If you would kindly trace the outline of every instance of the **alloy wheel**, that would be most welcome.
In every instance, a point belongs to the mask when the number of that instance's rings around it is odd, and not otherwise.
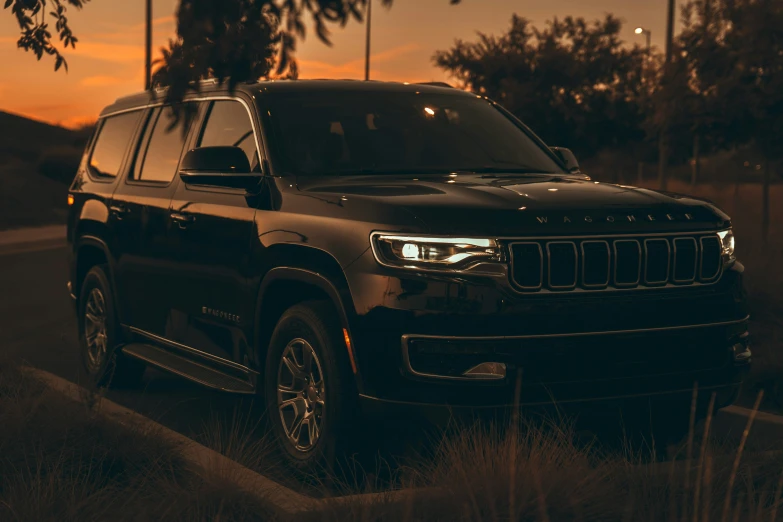
[[[289,342],[283,351],[279,365],[277,379],[277,401],[281,422],[287,438],[297,451],[306,452],[312,449],[320,438],[324,412],[325,386],[321,364],[313,348],[308,341],[298,338]]]
[[[84,333],[87,346],[87,362],[90,369],[94,371],[99,370],[106,356],[107,348],[107,326],[106,305],[104,295],[99,288],[94,288],[90,291],[85,305],[84,322]]]

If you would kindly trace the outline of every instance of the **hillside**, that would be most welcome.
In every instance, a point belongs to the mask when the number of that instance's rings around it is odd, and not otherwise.
[[[75,173],[79,155],[84,145],[86,133],[67,129],[5,112],[0,110],[0,230],[60,223],[64,223],[67,213],[67,182]]]
[[[0,161],[15,159],[33,162],[37,160],[45,150],[53,147],[74,146],[78,140],[79,136],[77,132],[61,127],[52,125],[6,112],[0,110]]]

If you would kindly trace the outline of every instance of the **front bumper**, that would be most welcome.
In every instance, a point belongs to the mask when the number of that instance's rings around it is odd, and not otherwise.
[[[360,394],[367,405],[483,407],[562,405],[644,397],[681,395],[689,401],[695,382],[702,393],[718,392],[718,401],[732,401],[750,364],[747,309],[740,264],[726,271],[718,284],[702,287],[604,293],[567,293],[543,295],[521,295],[510,290],[502,280],[437,277],[380,272],[376,265],[359,263],[347,274],[357,313],[350,318]],[[484,363],[502,364],[503,371],[484,379],[464,376],[466,371]],[[517,379],[521,381],[518,400],[516,396]]]

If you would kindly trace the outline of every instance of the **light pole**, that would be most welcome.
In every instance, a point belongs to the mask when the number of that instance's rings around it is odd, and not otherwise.
[[[642,27],[638,27],[634,30],[636,34],[644,34],[646,37],[646,46],[648,57],[650,52],[651,46],[651,31]]]
[[[149,90],[151,87],[151,56],[152,34],[152,0],[146,0],[145,19],[146,17],[145,26],[145,90]]]
[[[372,0],[367,0],[367,8],[366,31],[366,39],[365,62],[365,81],[369,80],[370,62],[370,53],[371,31],[371,10]]]
[[[651,31],[642,27],[638,27],[634,30],[637,35],[644,34],[646,37],[646,54],[647,72],[649,72],[651,53]]]

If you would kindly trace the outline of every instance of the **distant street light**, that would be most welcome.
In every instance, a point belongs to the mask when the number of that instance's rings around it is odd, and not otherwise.
[[[642,27],[637,27],[634,32],[638,35],[642,34],[646,35],[647,46],[647,50],[648,56],[649,56],[651,45],[651,31]]]
[[[638,35],[644,34],[646,37],[646,54],[647,70],[649,75],[650,64],[651,58],[651,31],[642,27],[637,27],[634,32]]]

